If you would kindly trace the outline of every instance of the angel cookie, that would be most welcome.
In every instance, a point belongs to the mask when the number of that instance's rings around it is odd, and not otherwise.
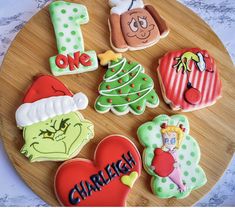
[[[84,119],[82,115],[78,111],[86,108],[88,104],[88,100],[85,94],[81,93],[81,92],[74,95],[69,91],[65,85],[58,80],[51,76],[46,75],[42,75],[37,77],[27,92],[23,100],[23,104],[19,106],[15,114],[17,126],[23,130],[23,136],[25,143],[21,150],[22,154],[29,158],[30,162],[41,161],[61,161],[69,159],[75,156],[90,139],[92,139],[94,134],[93,125],[90,121]]]
[[[166,115],[160,115],[150,122],[148,122],[139,127],[137,132],[140,143],[145,147],[143,154],[143,162],[145,170],[152,176],[151,185],[152,190],[155,195],[161,198],[169,198],[174,197],[179,198],[183,198],[189,195],[191,191],[201,187],[207,182],[206,176],[199,164],[200,158],[200,149],[198,144],[194,138],[189,135],[189,124],[187,118],[181,115],[175,115],[170,117]]]
[[[193,48],[189,49],[184,49],[176,51],[169,52],[160,59],[159,64],[157,71],[163,97],[166,103],[168,103],[173,110],[181,110],[185,112],[191,111],[203,108],[209,106],[213,105],[221,96],[222,91],[222,87],[221,80],[219,76],[218,69],[213,58],[209,54],[206,50],[202,50],[198,48]]]
[[[108,68],[103,78],[103,82],[99,85],[99,93],[100,95],[97,99],[95,103],[95,108],[97,112],[101,113],[105,113],[110,110],[114,113],[118,115],[123,115],[128,113],[129,111],[134,114],[137,115],[144,113],[146,106],[152,108],[156,108],[159,104],[159,99],[157,94],[154,89],[154,84],[152,79],[148,75],[144,74],[144,68],[139,63],[127,61],[125,57],[124,59],[121,54],[116,54],[111,51],[107,51],[106,53],[98,55],[101,65],[107,65],[108,63]]]
[[[169,29],[165,21],[159,14],[153,6],[149,5],[144,5],[143,0],[108,0],[111,7],[111,13],[108,21],[110,33],[110,40],[112,48],[116,51],[120,52],[124,52],[128,50],[139,50],[150,47],[158,42],[162,38],[166,37],[169,33]]]

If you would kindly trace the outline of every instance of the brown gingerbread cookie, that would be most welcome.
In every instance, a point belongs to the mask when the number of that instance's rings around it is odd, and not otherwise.
[[[151,46],[155,44],[162,38],[166,37],[169,33],[169,29],[165,21],[158,13],[153,6],[149,5],[144,5],[143,0],[110,0],[109,3],[112,8],[111,13],[109,20],[110,38],[111,45],[113,49],[119,52],[124,52],[128,50],[138,50],[146,48]]]

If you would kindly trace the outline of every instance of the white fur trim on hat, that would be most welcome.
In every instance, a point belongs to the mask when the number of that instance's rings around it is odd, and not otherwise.
[[[16,122],[18,127],[23,127],[31,125],[54,117],[58,115],[66,114],[77,110],[82,110],[86,108],[88,104],[88,99],[86,95],[80,92],[80,93],[75,94],[73,97],[69,96],[58,96],[41,99],[32,103],[25,103],[20,106],[17,110],[15,114]]]
[[[118,14],[120,15],[129,10],[137,8],[144,8],[144,5],[143,0],[109,0],[109,4],[111,8],[112,6],[111,13],[111,14],[116,13],[114,14]]]

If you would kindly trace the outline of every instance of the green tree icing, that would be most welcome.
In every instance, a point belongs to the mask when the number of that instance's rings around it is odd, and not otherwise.
[[[159,98],[154,89],[154,84],[152,79],[148,75],[144,74],[144,68],[140,64],[132,62],[133,63],[127,62],[126,58],[122,58],[117,61],[112,61],[109,65],[106,74],[104,75],[103,82],[100,84],[99,89],[100,96],[96,99],[95,108],[98,112],[103,113],[108,112],[110,109],[114,112],[120,115],[125,114],[129,112],[129,110],[134,114],[138,115],[142,114],[147,106],[153,108],[158,106],[159,102]]]

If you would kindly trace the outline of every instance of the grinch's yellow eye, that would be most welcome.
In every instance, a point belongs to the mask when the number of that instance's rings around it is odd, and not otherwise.
[[[63,123],[61,126],[60,130],[63,131],[65,131],[67,129],[68,125],[67,123]]]
[[[69,119],[65,119],[65,121],[63,118],[60,124],[59,130],[60,130],[64,132],[66,131],[69,125],[67,122]]]
[[[43,135],[43,139],[53,139],[53,138],[55,134],[55,133],[48,131],[46,132],[44,132]]]

